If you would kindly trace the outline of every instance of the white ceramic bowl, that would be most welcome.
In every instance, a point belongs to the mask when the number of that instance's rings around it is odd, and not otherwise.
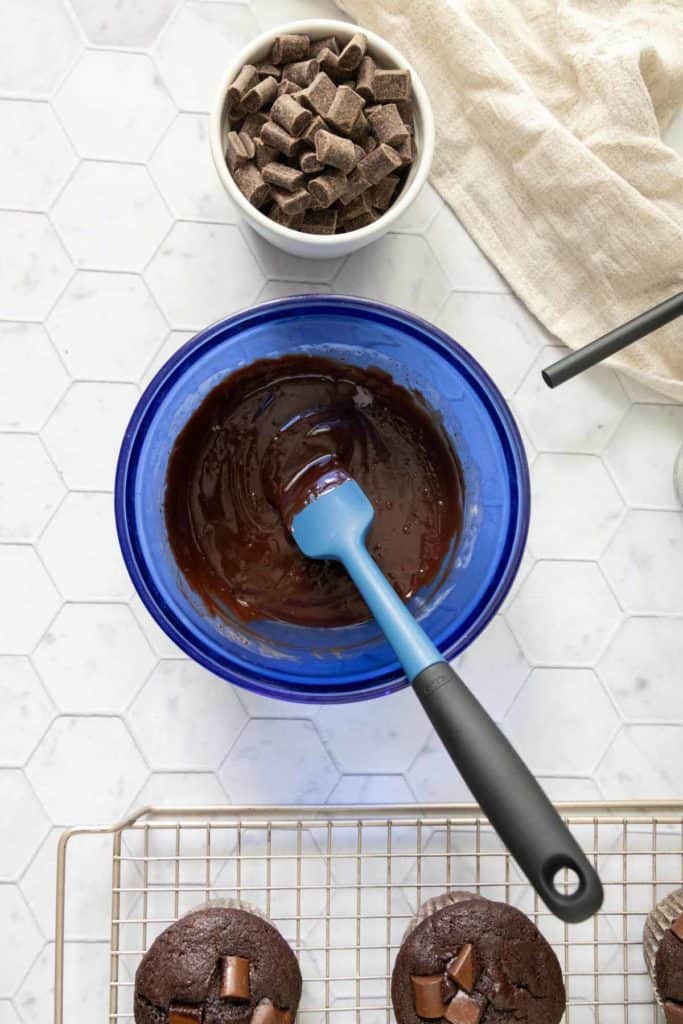
[[[210,141],[213,158],[220,178],[227,192],[254,230],[274,245],[294,255],[311,258],[330,258],[342,256],[359,249],[384,235],[413,202],[427,179],[432,162],[434,146],[434,124],[432,108],[425,89],[415,70],[395,48],[375,33],[347,22],[327,19],[311,19],[284,24],[259,36],[241,51],[227,69],[216,98],[210,120]],[[368,37],[368,51],[381,67],[410,69],[412,79],[417,155],[401,192],[391,207],[374,223],[347,233],[326,236],[307,234],[277,224],[249,203],[234,182],[224,158],[226,92],[242,66],[247,63],[257,63],[266,59],[276,36],[285,33],[304,33],[315,39],[336,35],[345,42],[359,30]]]

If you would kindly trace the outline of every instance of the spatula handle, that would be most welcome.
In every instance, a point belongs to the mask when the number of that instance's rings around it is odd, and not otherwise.
[[[349,542],[340,557],[395,651],[425,710],[451,758],[499,836],[550,910],[565,922],[579,922],[593,915],[602,904],[602,887],[596,872],[537,782],[507,739],[424,632],[397,595],[365,547],[357,542]],[[578,876],[578,889],[572,894],[561,893],[554,885],[554,876],[561,868],[571,868]]]
[[[580,922],[595,914],[602,904],[603,892],[598,875],[540,786],[509,742],[450,665],[442,660],[422,670],[415,678],[412,684],[439,737],[485,814],[548,908],[559,918],[570,923]],[[559,892],[554,883],[555,874],[563,868],[574,870],[578,880],[577,890],[570,894]]]

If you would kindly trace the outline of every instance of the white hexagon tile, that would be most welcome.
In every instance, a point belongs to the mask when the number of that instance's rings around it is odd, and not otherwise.
[[[132,384],[75,382],[71,387],[44,427],[41,436],[46,446],[68,487],[75,491],[98,490],[105,491],[113,489],[116,460],[123,435],[139,395],[139,389]],[[87,449],[80,442],[85,428],[88,432],[89,442]]]
[[[330,0],[6,0],[0,9],[0,708],[0,916],[13,936],[0,961],[0,1023],[49,1020],[53,984],[55,855],[61,829],[76,822],[108,823],[146,803],[453,802],[471,798],[409,690],[366,704],[329,707],[280,703],[232,688],[192,663],[160,630],[133,592],[116,540],[111,490],[119,443],[140,390],[196,330],[251,303],[297,293],[355,293],[397,304],[436,322],[481,362],[509,400],[531,462],[532,515],[528,548],[512,591],[486,632],[456,661],[459,671],[529,761],[554,800],[680,798],[683,699],[678,670],[683,658],[683,517],[672,483],[673,459],[683,440],[683,410],[611,369],[599,368],[551,393],[538,372],[562,351],[519,301],[430,185],[382,241],[348,258],[322,261],[293,258],[272,248],[243,224],[216,176],[208,146],[208,116],[223,70],[246,41],[280,21],[314,16],[343,17]],[[67,918],[67,1020],[105,1019],[110,874],[106,836],[73,843],[75,875]]]
[[[0,699],[2,706],[2,715],[0,719],[0,746],[3,766],[22,766],[41,739],[56,713],[56,709],[49,697],[40,678],[27,657],[3,655],[0,659]]]
[[[124,711],[156,664],[156,658],[128,606],[124,604],[72,604],[64,605],[34,651],[32,660],[55,704],[66,712],[116,713]]]
[[[175,110],[151,59],[145,55],[90,50],[85,51],[57,93],[53,102],[55,110],[79,154],[84,157],[145,162],[159,138],[174,116]]]
[[[0,912],[12,935],[12,941],[5,944],[4,953],[0,967],[0,997],[8,997],[13,995],[41,948],[43,940],[37,924],[17,886],[11,885],[0,885]]]
[[[233,689],[217,680],[214,676],[189,660],[169,661],[159,663],[130,707],[128,716],[130,728],[149,765],[155,770],[192,769],[215,770],[238,738],[248,719]]]
[[[4,371],[0,376],[0,429],[4,431],[38,431],[54,408],[69,384],[69,376],[53,347],[45,330],[37,324],[0,322],[0,357]],[[36,367],[40,367],[40,372],[36,373]]]
[[[161,345],[168,329],[167,323],[141,277],[134,274],[79,271],[71,280],[52,310],[46,322],[50,336],[68,371],[76,381],[136,382]]]
[[[2,15],[2,40],[0,52],[0,93],[26,98],[48,97],[81,49],[80,31],[62,0],[4,0]]]
[[[65,248],[47,217],[42,214],[3,210],[0,214],[0,236],[4,240],[0,253],[0,305],[5,319],[40,321],[45,317],[73,272],[73,267]]]
[[[0,100],[0,136],[3,140],[3,160],[0,166],[0,192],[5,209],[45,211],[56,196],[77,164],[77,156],[67,136],[49,105],[28,101]]]
[[[0,540],[33,540],[41,531],[60,502],[65,492],[62,480],[39,439],[33,435],[15,434],[0,435],[0,464],[3,468],[0,484]]]
[[[171,216],[145,168],[136,164],[90,161],[83,161],[52,207],[51,218],[75,264],[81,268],[129,271],[140,271],[150,259],[172,224]]]

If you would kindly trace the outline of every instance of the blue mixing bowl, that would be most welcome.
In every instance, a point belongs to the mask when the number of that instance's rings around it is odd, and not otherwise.
[[[178,572],[167,538],[163,509],[166,467],[176,436],[208,392],[228,374],[256,359],[295,353],[322,354],[350,364],[377,366],[390,373],[395,381],[418,392],[441,419],[461,460],[465,487],[464,528],[455,557],[448,559],[439,577],[411,600],[410,607],[439,649],[449,659],[470,645],[499,608],[516,574],[525,544],[529,517],[528,469],[520,436],[506,403],[486,373],[468,353],[437,328],[401,310],[363,299],[311,294],[259,305],[211,326],[186,343],[157,374],[139,401],[125,434],[117,468],[115,506],[118,535],[127,568],[143,602],[166,634],[194,660],[228,681],[265,695],[294,701],[327,703],[363,699],[393,692],[407,683],[393,652],[373,622],[331,629],[316,629],[269,621],[246,623],[212,617]]]

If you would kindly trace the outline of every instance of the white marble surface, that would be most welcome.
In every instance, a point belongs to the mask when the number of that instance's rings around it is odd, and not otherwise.
[[[0,913],[9,935],[0,963],[0,1023],[50,1019],[55,847],[60,829],[75,822],[107,822],[144,803],[458,800],[469,795],[408,692],[372,705],[324,709],[275,703],[231,689],[187,661],[158,630],[133,594],[115,540],[111,493],[115,456],[129,411],[150,375],[196,328],[255,301],[302,291],[343,291],[395,302],[435,320],[473,352],[498,382],[518,418],[530,458],[534,506],[527,556],[505,608],[458,665],[556,799],[676,797],[682,794],[683,518],[670,483],[674,455],[683,438],[683,409],[603,368],[551,394],[537,371],[562,349],[524,309],[430,187],[384,240],[344,261],[310,263],[272,250],[240,223],[209,162],[206,118],[219,75],[236,50],[259,30],[294,16],[336,15],[332,0],[5,0],[0,6],[0,620]],[[105,1019],[107,878],[97,874],[99,849],[73,847],[81,885],[73,899],[68,962],[89,975],[90,985],[67,984],[68,1021]],[[671,138],[683,150],[683,121],[679,119]]]

